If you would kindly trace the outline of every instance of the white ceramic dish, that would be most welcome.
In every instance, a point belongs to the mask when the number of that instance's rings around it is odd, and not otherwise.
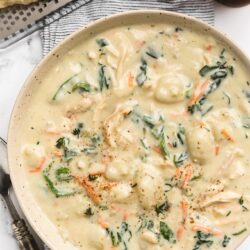
[[[34,229],[45,243],[52,249],[68,250],[76,248],[69,243],[64,241],[58,232],[55,226],[51,223],[47,217],[38,206],[29,189],[24,169],[20,164],[20,145],[21,147],[20,135],[22,132],[19,128],[22,121],[22,117],[27,114],[26,110],[32,97],[34,92],[38,89],[42,81],[44,75],[52,65],[56,64],[60,57],[70,49],[94,34],[97,34],[112,27],[123,25],[129,25],[141,23],[156,22],[164,22],[189,27],[187,28],[197,30],[202,33],[212,35],[218,40],[225,44],[226,47],[234,52],[244,65],[250,68],[250,61],[244,54],[235,44],[222,34],[212,27],[196,19],[183,15],[172,12],[160,11],[154,11],[143,10],[139,11],[134,11],[117,14],[106,18],[101,19],[90,24],[74,33],[62,42],[51,52],[45,57],[35,69],[26,81],[17,99],[12,115],[9,128],[8,145],[8,153],[10,173],[16,195],[23,211],[28,220]]]

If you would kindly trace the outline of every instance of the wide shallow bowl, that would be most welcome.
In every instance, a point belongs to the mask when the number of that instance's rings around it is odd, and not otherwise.
[[[80,43],[82,43],[90,37],[103,31],[118,26],[148,23],[166,23],[183,26],[195,31],[199,31],[202,34],[212,36],[221,42],[239,58],[242,64],[250,69],[250,61],[236,45],[221,33],[212,27],[198,20],[178,13],[163,11],[158,11],[143,10],[139,11],[132,11],[118,14],[95,21],[77,31],[63,41],[51,52],[44,58],[34,70],[26,81],[16,101],[13,111],[9,127],[8,144],[8,156],[10,172],[11,177],[15,192],[22,209],[29,222],[40,237],[51,249],[58,250],[65,250],[76,249],[70,242],[65,242],[58,232],[57,229],[38,206],[29,188],[24,168],[20,163],[20,148],[22,144],[20,127],[24,116],[27,116],[27,109],[34,94],[39,88],[44,76],[50,69],[54,65],[60,60],[63,55]]]

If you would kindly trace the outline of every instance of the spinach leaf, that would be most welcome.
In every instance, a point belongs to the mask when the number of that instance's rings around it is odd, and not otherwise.
[[[69,139],[65,137],[63,137],[59,138],[56,142],[56,147],[59,149],[64,149],[69,143]]]
[[[231,239],[231,238],[226,235],[225,234],[222,242],[222,246],[224,247],[227,247]]]
[[[110,85],[106,76],[106,74],[105,70],[106,66],[102,64],[100,64],[99,67],[99,81],[98,79],[100,88],[101,92],[104,88],[109,89]]]
[[[165,239],[171,243],[175,243],[177,241],[174,238],[174,234],[173,232],[168,226],[165,222],[161,221],[160,222],[160,233],[163,237]]]
[[[68,188],[60,188],[60,189],[56,187],[52,181],[49,176],[49,172],[52,167],[52,162],[43,172],[43,176],[49,189],[56,197],[60,197],[73,195],[77,192],[75,190]]]
[[[63,181],[68,181],[72,179],[73,177],[70,173],[70,169],[65,167],[61,167],[57,169],[55,173],[56,177],[57,180],[62,182]]]
[[[68,91],[68,87],[71,86],[74,78],[77,74],[76,74],[72,76],[65,81],[61,84],[56,92],[52,98],[53,101],[57,100],[57,99],[61,93],[62,94],[63,94],[67,92]]]
[[[78,137],[79,138],[81,131],[83,127],[83,123],[78,123],[77,127],[72,131],[72,134]]]
[[[158,59],[160,56],[153,48],[149,47],[148,48],[146,52],[147,55],[155,59]]]
[[[72,87],[72,92],[76,91],[78,88],[80,92],[89,92],[91,91],[91,87],[89,83],[78,82],[80,83],[75,83]]]
[[[188,154],[187,152],[183,152],[181,153],[177,156],[178,155],[174,155],[173,160],[174,163],[176,167],[178,167],[182,165],[183,165],[184,162],[187,158],[188,160]]]
[[[89,146],[91,147],[86,147],[81,150],[83,152],[88,155],[93,155],[98,153],[97,148],[94,146]]]
[[[203,77],[208,73],[211,71],[212,71],[218,68],[219,66],[218,65],[212,66],[206,65],[200,69],[199,74]]]
[[[147,79],[147,61],[146,63],[145,59],[142,58],[141,61],[140,71],[138,75],[136,77],[136,81],[139,87],[141,87]]]
[[[163,153],[164,157],[169,157],[170,155],[169,151],[168,150],[166,142],[166,138],[164,130],[162,130],[160,137],[159,146],[161,149]]]
[[[169,201],[165,201],[165,202],[155,207],[155,211],[158,217],[159,214],[163,214],[164,212],[168,211],[168,210],[170,207],[169,203],[167,202]]]
[[[84,213],[87,217],[90,217],[94,215],[94,212],[93,212],[91,207],[90,207],[86,209]]]
[[[77,156],[78,155],[76,151],[66,148],[64,150],[64,161],[68,163],[69,162],[73,159],[73,157]]]
[[[197,240],[194,247],[193,246],[193,250],[200,250],[202,245],[207,245],[205,246],[210,247],[213,243],[212,239],[211,241],[211,236],[210,234],[206,234],[202,232],[198,231],[195,237],[193,237],[197,239]]]
[[[97,44],[101,47],[104,47],[110,44],[108,42],[107,40],[103,38],[98,38],[100,39],[96,39]]]

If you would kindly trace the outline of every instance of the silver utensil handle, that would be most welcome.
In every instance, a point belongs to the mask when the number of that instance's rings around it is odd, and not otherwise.
[[[17,220],[13,221],[12,226],[13,232],[18,242],[18,243],[20,250],[39,250],[39,248],[34,238],[30,232],[29,231],[24,220],[22,219]]]

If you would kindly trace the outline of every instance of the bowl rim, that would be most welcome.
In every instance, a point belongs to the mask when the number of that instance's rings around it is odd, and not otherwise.
[[[39,228],[32,216],[24,201],[19,193],[18,186],[15,181],[15,164],[12,165],[12,153],[11,142],[13,137],[15,133],[10,129],[14,126],[15,118],[15,114],[18,109],[18,105],[21,101],[26,88],[32,85],[32,80],[41,67],[42,68],[58,50],[62,48],[70,42],[75,37],[94,28],[118,18],[122,19],[126,17],[127,18],[132,17],[139,14],[142,15],[152,15],[150,16],[158,15],[167,16],[175,18],[183,19],[187,21],[196,25],[202,29],[207,30],[209,35],[210,35],[226,44],[240,59],[243,62],[250,68],[250,60],[248,56],[243,52],[235,42],[231,40],[228,36],[209,24],[199,19],[180,13],[171,11],[163,10],[153,10],[143,9],[141,10],[133,10],[122,12],[107,16],[91,22],[84,26],[78,29],[61,41],[46,55],[42,58],[38,64],[36,65],[23,84],[20,90],[16,99],[12,110],[8,128],[8,137],[7,135],[8,147],[7,149],[8,153],[8,160],[10,175],[12,182],[13,188],[22,211],[24,214],[28,222],[37,234],[50,249],[56,249],[56,242],[52,242],[51,240],[48,240],[44,233]],[[250,231],[246,236],[240,243],[238,246],[242,244],[245,239],[249,236]],[[189,26],[190,24],[186,25]]]

